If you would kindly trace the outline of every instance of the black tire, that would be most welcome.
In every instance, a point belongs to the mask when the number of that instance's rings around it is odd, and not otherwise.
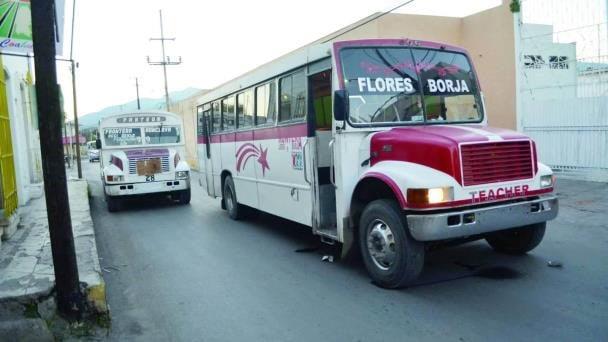
[[[233,220],[241,220],[244,216],[246,208],[238,203],[235,187],[231,176],[227,176],[224,182],[223,193],[222,200],[229,215]]]
[[[110,196],[106,195],[105,198],[107,205],[108,211],[111,212],[116,212],[120,210],[122,206],[121,200],[117,198]]]
[[[190,203],[191,199],[191,190],[189,189],[185,189],[187,190],[183,190],[179,191],[177,198],[178,201],[180,205],[186,205]]]
[[[425,250],[423,243],[415,240],[411,237],[407,229],[407,223],[404,213],[394,200],[380,199],[367,204],[361,216],[359,227],[359,247],[366,267],[371,277],[376,284],[382,287],[391,289],[405,287],[412,284],[418,277],[422,270],[424,264]],[[379,251],[380,247],[392,246],[387,248],[393,253],[383,254]],[[392,262],[388,262],[386,258],[380,258],[379,255],[387,255],[392,254]],[[376,239],[379,235],[387,234],[388,239]]]
[[[546,222],[543,222],[527,226],[496,232],[486,238],[486,240],[493,249],[499,252],[512,255],[520,255],[525,254],[538,246],[541,242],[544,236],[546,227]]]

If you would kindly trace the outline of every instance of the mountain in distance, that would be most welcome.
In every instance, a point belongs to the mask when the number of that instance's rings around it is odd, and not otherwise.
[[[132,110],[137,110],[137,99],[123,104],[107,107],[97,112],[89,113],[79,117],[79,126],[83,129],[96,127],[101,119],[120,112]],[[161,98],[154,99],[148,98],[140,98],[141,110],[165,110],[165,97]],[[191,96],[200,91],[200,89],[190,87],[183,90],[169,93],[169,96],[172,103],[183,100]]]

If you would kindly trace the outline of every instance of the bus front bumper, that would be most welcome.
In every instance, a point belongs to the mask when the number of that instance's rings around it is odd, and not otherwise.
[[[159,193],[170,192],[189,189],[190,187],[190,179],[180,179],[178,180],[170,180],[149,182],[133,183],[109,184],[104,184],[105,193],[110,196],[125,196],[140,195],[152,193]]]
[[[521,227],[554,219],[558,213],[558,199],[554,196],[540,197],[534,200],[459,211],[434,214],[411,214],[407,216],[408,227],[413,238],[419,241],[434,241],[461,238],[517,227]]]

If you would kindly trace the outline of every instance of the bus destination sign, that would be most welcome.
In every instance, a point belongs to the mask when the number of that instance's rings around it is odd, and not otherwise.
[[[166,121],[166,117],[164,116],[128,116],[126,117],[120,117],[116,119],[117,124],[118,123],[151,123],[162,122]]]

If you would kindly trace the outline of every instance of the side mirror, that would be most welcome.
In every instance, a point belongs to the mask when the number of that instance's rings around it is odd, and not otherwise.
[[[100,149],[102,148],[102,144],[100,139],[98,138],[95,143],[96,145],[96,149]]]
[[[348,95],[346,90],[336,90],[334,93],[334,104],[333,109],[334,119],[337,121],[344,121],[348,115],[349,107],[349,102]]]

